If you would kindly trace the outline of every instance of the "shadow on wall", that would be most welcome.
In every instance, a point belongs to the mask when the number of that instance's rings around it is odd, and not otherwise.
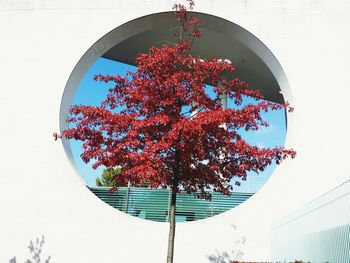
[[[247,241],[245,236],[239,236],[234,240],[233,245],[233,250],[229,251],[220,251],[216,249],[214,254],[208,255],[207,257],[209,262],[212,263],[228,263],[239,260],[242,260],[243,256],[244,256],[243,247],[246,242]],[[236,225],[231,224],[234,234],[237,234],[237,229]]]
[[[25,262],[26,263],[38,263],[40,262],[49,263],[51,259],[51,256],[49,256],[43,261],[41,261],[41,258],[42,248],[45,242],[44,234],[43,236],[42,234],[41,238],[36,238],[36,239],[34,243],[31,239],[28,246],[28,247],[30,255],[29,256]],[[8,261],[11,263],[18,263],[16,257],[14,257]]]

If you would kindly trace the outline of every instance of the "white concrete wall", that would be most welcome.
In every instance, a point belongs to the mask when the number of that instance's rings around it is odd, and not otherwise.
[[[156,263],[165,261],[168,225],[141,220],[124,214],[108,206],[93,196],[85,187],[81,178],[77,175],[67,159],[61,143],[53,140],[52,133],[59,130],[59,112],[60,102],[67,79],[77,62],[96,40],[122,23],[147,14],[170,10],[173,2],[169,0],[127,1],[100,0],[80,1],[0,0],[0,61],[1,83],[0,109],[1,119],[0,153],[1,167],[0,216],[0,262],[8,262],[14,255],[21,263],[29,255],[27,247],[29,240],[44,234],[46,239],[43,255],[51,255],[53,262],[149,262]],[[218,16],[232,21],[250,31],[269,47],[282,65],[290,83],[295,111],[290,119],[287,137],[287,146],[293,146],[298,152],[297,159],[286,162],[276,169],[273,177],[259,193],[238,208],[213,218],[191,223],[178,224],[175,251],[175,262],[208,262],[206,256],[220,252],[241,249],[246,260],[264,260],[270,258],[269,229],[272,222],[308,201],[349,178],[348,164],[349,160],[349,116],[350,110],[348,77],[350,70],[350,36],[348,32],[350,5],[349,1],[255,0],[238,1],[226,0],[199,0],[195,10]],[[244,244],[235,244],[243,236],[247,239]],[[233,229],[230,224],[236,224],[237,230]]]

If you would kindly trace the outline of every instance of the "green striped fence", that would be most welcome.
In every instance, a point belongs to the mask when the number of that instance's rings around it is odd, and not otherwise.
[[[88,187],[95,195],[108,204],[117,209],[131,215],[150,220],[161,222],[168,222],[169,218],[170,194],[170,189],[156,189],[136,187],[124,187],[120,188],[114,192],[110,192],[110,187]],[[253,195],[253,193],[248,193],[232,192],[231,195],[224,195],[213,191],[211,200],[199,199],[192,194],[183,193],[182,195],[177,195],[176,218],[176,222],[193,221],[203,219],[222,213],[240,204]]]

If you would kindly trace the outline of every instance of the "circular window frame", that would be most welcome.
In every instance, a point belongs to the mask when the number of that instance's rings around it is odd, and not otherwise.
[[[172,12],[162,12],[141,17],[130,21],[117,27],[102,37],[90,48],[86,52],[76,65],[69,77],[65,87],[61,102],[59,119],[61,131],[67,129],[68,125],[66,121],[72,101],[80,82],[91,66],[100,58],[114,47],[124,41],[141,34],[156,30],[158,27],[166,25],[170,28],[174,28],[176,21]],[[215,31],[239,42],[249,49],[253,53],[264,63],[273,76],[275,82],[280,90],[279,93],[283,95],[283,100],[291,102],[292,98],[289,83],[282,67],[271,51],[266,47],[264,43],[247,30],[230,21],[212,15],[196,12],[189,12],[192,14],[199,17],[202,21],[206,29]],[[63,138],[62,141],[65,152],[70,162],[79,175],[78,169],[75,163],[69,141]],[[286,115],[286,127],[289,119]]]

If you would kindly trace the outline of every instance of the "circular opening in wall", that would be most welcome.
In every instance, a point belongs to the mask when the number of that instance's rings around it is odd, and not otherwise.
[[[139,18],[122,25],[108,33],[96,42],[79,61],[69,78],[62,99],[60,115],[60,130],[71,128],[66,121],[71,105],[85,105],[98,106],[106,98],[108,91],[116,83],[109,83],[97,82],[92,79],[96,75],[119,75],[124,76],[129,71],[136,72],[135,59],[140,53],[148,53],[149,47],[175,43],[174,29],[178,28],[178,23],[172,12],[165,12]],[[230,60],[236,69],[234,76],[248,83],[251,88],[260,90],[265,100],[280,103],[291,100],[288,83],[285,75],[280,65],[274,56],[264,44],[252,34],[232,22],[210,15],[200,13],[190,12],[201,20],[202,24],[200,29],[202,36],[193,43],[190,53],[207,59],[221,58]],[[113,192],[109,191],[113,185],[112,177],[120,172],[121,167],[108,168],[101,166],[96,169],[91,169],[94,161],[86,163],[81,158],[84,146],[82,141],[68,140],[62,139],[64,148],[72,164],[84,180],[88,188],[100,199],[119,210],[140,218],[163,222],[167,222],[169,218],[170,189],[150,188],[147,181],[137,185],[127,183]],[[192,194],[177,195],[176,219],[178,222],[191,221],[207,218],[222,213],[242,203],[260,189],[269,178],[275,169],[275,165],[270,165],[261,174],[250,173],[245,181],[235,178],[232,182],[232,186],[239,182],[241,186],[235,186],[231,195],[224,195],[211,191],[211,200],[198,199]],[[284,146],[287,120],[284,109],[265,113],[262,117],[271,125],[252,132],[240,132],[241,136],[250,144],[260,147]],[[257,103],[245,96],[242,104]],[[232,99],[228,99],[227,104],[229,108],[234,106]],[[211,96],[211,86],[207,85],[206,92]]]

